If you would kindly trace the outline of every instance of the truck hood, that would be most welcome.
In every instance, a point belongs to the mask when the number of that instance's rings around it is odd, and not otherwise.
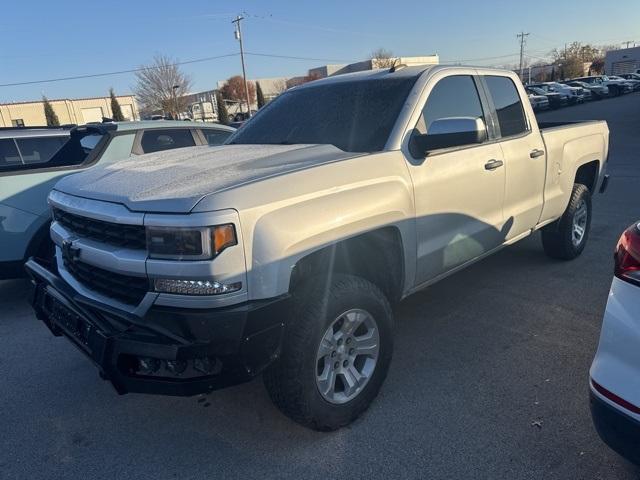
[[[179,213],[187,213],[205,196],[248,183],[360,155],[343,151],[331,145],[227,145],[214,147],[205,146],[172,150],[137,156],[102,167],[98,166],[77,174],[66,177],[56,184],[55,189],[71,195],[123,204],[132,211]]]

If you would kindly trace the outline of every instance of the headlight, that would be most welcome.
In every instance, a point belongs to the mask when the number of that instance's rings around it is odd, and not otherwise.
[[[225,224],[213,227],[191,228],[159,227],[146,227],[147,248],[150,258],[159,259],[186,260],[204,260],[213,258],[229,247],[238,244],[234,224]]]

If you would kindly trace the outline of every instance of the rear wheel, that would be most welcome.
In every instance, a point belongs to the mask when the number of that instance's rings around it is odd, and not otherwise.
[[[591,220],[592,210],[590,193],[587,187],[581,184],[575,184],[572,193],[568,206],[561,218],[542,229],[542,243],[546,254],[553,258],[568,260],[574,259],[581,254],[585,247],[588,237]]]
[[[390,305],[382,292],[373,284],[359,277],[337,274],[328,279],[317,277],[294,291],[291,315],[286,327],[281,358],[265,374],[265,384],[273,401],[285,414],[298,423],[316,430],[335,430],[352,422],[368,407],[377,394],[386,376],[391,359],[393,346],[393,320]]]

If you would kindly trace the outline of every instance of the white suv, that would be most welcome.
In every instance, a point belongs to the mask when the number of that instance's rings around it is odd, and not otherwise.
[[[640,464],[640,223],[630,226],[622,235],[615,250],[615,276],[613,280],[604,316],[599,346],[590,371],[591,408],[593,421],[600,436],[610,447],[634,463]]]

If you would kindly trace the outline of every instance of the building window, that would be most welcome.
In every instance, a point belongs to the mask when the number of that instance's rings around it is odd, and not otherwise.
[[[13,119],[12,122],[12,126],[15,127],[23,127],[25,126],[24,121],[23,119]]]

